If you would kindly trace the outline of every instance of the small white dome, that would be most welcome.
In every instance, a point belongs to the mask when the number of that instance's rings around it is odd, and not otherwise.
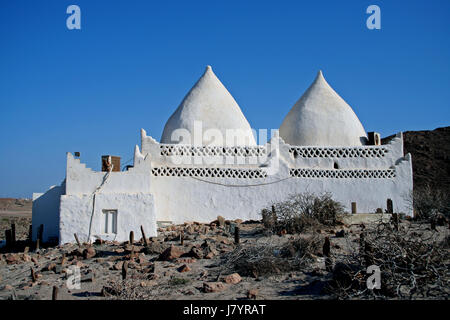
[[[172,140],[172,133],[178,129],[185,129],[184,132],[190,133],[191,139],[190,144],[195,144],[196,141],[201,141],[201,145],[226,145],[226,134],[228,129],[238,129],[236,130],[228,131],[228,137],[235,142],[227,144],[230,146],[238,145],[255,146],[256,142],[250,126],[244,115],[235,100],[213,72],[211,67],[207,66],[206,70],[202,76],[187,94],[179,106],[166,123],[161,139],[161,143],[181,143],[186,144],[183,138]],[[194,131],[194,121],[197,125],[201,122],[201,137],[194,136],[198,131],[198,127]],[[222,141],[215,138],[217,133],[222,135]],[[238,135],[238,139],[234,138],[229,133]],[[176,132],[175,136],[182,134],[182,130]]]
[[[280,128],[280,135],[287,144],[301,146],[358,146],[366,144],[367,138],[366,132],[358,118],[352,109],[330,86],[324,78],[320,70],[317,76],[313,83],[287,114]]]

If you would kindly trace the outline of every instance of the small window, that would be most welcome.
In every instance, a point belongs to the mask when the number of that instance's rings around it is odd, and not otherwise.
[[[339,167],[337,162],[334,162],[334,169],[339,169]]]
[[[108,234],[117,234],[117,210],[103,210],[103,216],[104,214],[103,221],[103,233]]]

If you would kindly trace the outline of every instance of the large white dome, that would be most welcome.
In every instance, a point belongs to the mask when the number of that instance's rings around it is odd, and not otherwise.
[[[234,142],[227,145],[241,145],[252,146],[257,145],[249,124],[237,103],[228,91],[213,72],[211,67],[207,66],[206,70],[202,76],[187,94],[179,106],[166,123],[161,139],[161,143],[187,143],[181,139],[172,140],[174,131],[178,129],[183,129],[191,135],[191,144],[195,144],[195,141],[201,141],[201,145],[225,145],[227,129],[238,129],[227,132],[237,134],[240,138],[231,138]],[[200,122],[202,131],[198,135],[198,127],[194,131],[194,121],[197,126]],[[215,139],[215,132],[221,134],[223,138],[222,141]],[[184,130],[178,130],[176,136]],[[206,130],[214,136],[214,138],[211,137]],[[228,139],[232,137],[229,133]]]
[[[366,132],[358,118],[352,109],[330,86],[324,78],[320,70],[317,76],[313,83],[287,114],[280,128],[280,135],[286,143],[291,145],[306,146],[358,146],[366,144],[367,138]]]

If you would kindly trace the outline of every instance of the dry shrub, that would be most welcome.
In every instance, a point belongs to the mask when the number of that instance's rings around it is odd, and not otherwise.
[[[341,258],[336,264],[333,271],[332,279],[328,284],[327,290],[336,296],[343,299],[376,297],[385,298],[440,298],[447,297],[449,293],[448,284],[450,280],[450,263],[449,250],[444,247],[442,240],[439,242],[435,233],[420,233],[403,228],[396,232],[389,223],[380,223],[373,227],[366,229],[357,249],[350,255]],[[375,265],[379,267],[381,272],[381,289],[369,290],[366,281],[369,276],[366,271],[369,265]]]
[[[413,208],[415,213],[415,220],[424,220],[429,221],[438,217],[438,215],[443,214],[448,220],[450,217],[450,195],[446,192],[442,190],[437,189],[433,189],[429,185],[419,188],[415,188],[409,200],[410,204]]]
[[[315,227],[320,225],[329,226],[333,226],[337,224],[340,219],[345,213],[344,206],[340,203],[332,199],[331,193],[325,193],[318,195],[311,193],[301,193],[289,196],[287,200],[273,204],[270,208],[263,209],[261,213],[264,226],[268,229],[274,232],[279,232],[284,229],[288,233],[300,233],[310,227]]]
[[[237,247],[231,252],[224,256],[226,262],[222,268],[225,273],[236,272],[243,276],[251,276],[255,277],[272,275],[297,270],[303,267],[307,267],[313,260],[314,255],[321,251],[320,250],[322,243],[317,235],[309,238],[302,238],[291,240],[283,244],[276,245],[272,243],[258,243],[253,245],[241,246]]]

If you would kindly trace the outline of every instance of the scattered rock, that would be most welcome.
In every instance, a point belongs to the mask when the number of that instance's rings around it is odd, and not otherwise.
[[[345,233],[346,234],[344,229],[341,229],[341,230],[335,233],[335,236],[339,238],[345,237]]]
[[[186,254],[187,256],[192,257],[196,259],[203,259],[204,256],[203,251],[198,248],[194,246],[193,246],[190,251]]]
[[[125,262],[122,261],[120,261],[115,264],[114,265],[112,268],[114,270],[122,270],[123,263]]]
[[[185,263],[183,264],[189,263],[189,264],[191,263],[195,263],[197,260],[193,258],[179,258],[174,261],[178,264],[180,264]]]
[[[183,265],[177,269],[178,271],[182,273],[185,272],[191,271],[191,268],[186,264]]]
[[[81,274],[81,278],[80,281],[83,282],[93,282],[94,280],[94,272],[92,270],[88,270],[88,272],[82,275]]]
[[[53,263],[50,263],[41,270],[43,271],[56,271],[56,264],[52,262]]]
[[[141,270],[142,273],[154,274],[155,270],[155,266],[154,264],[150,264],[145,266]]]
[[[18,263],[18,259],[17,255],[13,254],[8,254],[5,259],[8,265],[10,264],[14,264]]]
[[[94,248],[90,247],[89,247],[85,249],[84,248],[83,254],[83,258],[86,259],[90,259],[96,256],[96,250]]]
[[[204,292],[209,293],[215,292],[219,292],[224,290],[227,288],[226,284],[225,284],[221,282],[204,282],[203,284],[203,288]]]
[[[241,282],[242,278],[241,277],[238,273],[234,273],[229,275],[228,275],[224,278],[224,282],[228,284],[237,284],[237,283]]]
[[[187,226],[185,229],[185,233],[192,235],[195,231],[193,226],[191,225]]]
[[[83,256],[83,251],[80,249],[78,248],[76,249],[71,252],[70,253],[71,256],[81,256],[79,257]]]
[[[203,255],[205,259],[212,259],[216,254],[217,256],[218,252],[215,247],[215,245],[210,241],[206,240],[202,243],[201,248],[203,248]]]
[[[119,295],[119,292],[113,288],[111,287],[104,286],[101,291],[101,295],[104,297],[112,296],[116,296]]]
[[[158,258],[159,261],[166,261],[173,260],[180,257],[184,252],[182,249],[173,245],[172,245],[168,248],[163,252],[162,252]]]
[[[259,293],[257,289],[251,289],[249,290],[248,290],[247,294],[247,298],[250,299],[256,300],[255,299],[257,298],[258,294]]]
[[[151,242],[148,247],[146,247],[144,248],[144,252],[147,254],[161,254],[167,248],[158,242]]]

